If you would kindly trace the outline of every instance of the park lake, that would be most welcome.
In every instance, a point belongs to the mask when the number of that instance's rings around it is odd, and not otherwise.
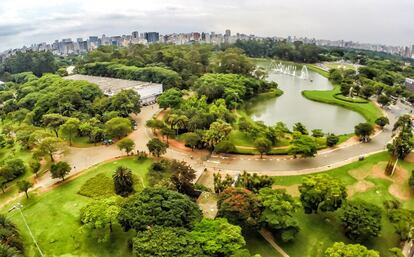
[[[338,106],[321,103],[309,100],[302,96],[302,91],[307,90],[332,90],[333,86],[328,79],[317,73],[310,70],[306,74],[302,74],[302,70],[303,66],[294,64],[273,62],[274,63],[259,61],[258,65],[266,68],[269,74],[268,79],[278,83],[278,88],[284,91],[283,95],[273,98],[262,98],[252,99],[246,106],[246,110],[252,119],[258,121],[262,121],[267,125],[273,125],[280,121],[286,124],[290,129],[297,122],[303,123],[309,130],[314,129],[321,129],[326,133],[344,134],[353,133],[355,125],[366,121],[359,113]]]

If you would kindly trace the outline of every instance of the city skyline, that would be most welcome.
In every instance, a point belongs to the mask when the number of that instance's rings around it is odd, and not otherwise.
[[[352,0],[344,3],[337,1],[318,0],[311,3],[295,0],[288,3],[263,0],[253,2],[249,1],[193,1],[189,4],[182,0],[156,1],[138,3],[128,0],[121,0],[114,3],[106,2],[70,0],[63,3],[53,3],[43,0],[32,1],[22,0],[4,0],[0,5],[0,51],[41,42],[49,42],[59,38],[72,38],[103,34],[110,35],[118,35],[141,28],[146,31],[158,31],[163,34],[179,32],[206,31],[223,31],[228,28],[237,32],[267,37],[276,36],[284,37],[293,36],[335,40],[342,40],[400,46],[407,46],[413,43],[414,28],[407,20],[414,7],[414,2],[405,0],[392,1],[376,1],[370,0],[360,1]]]

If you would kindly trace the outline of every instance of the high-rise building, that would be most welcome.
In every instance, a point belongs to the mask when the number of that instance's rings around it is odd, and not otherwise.
[[[139,32],[138,31],[134,31],[133,33],[132,31],[132,39],[138,39],[139,37]]]
[[[148,43],[154,43],[159,41],[159,33],[157,32],[145,32],[144,34],[144,38],[146,39]]]
[[[230,37],[231,35],[231,31],[232,30],[228,29],[225,31],[225,35],[226,37]]]

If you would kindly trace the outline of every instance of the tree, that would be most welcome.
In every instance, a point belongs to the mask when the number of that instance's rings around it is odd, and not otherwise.
[[[168,143],[169,138],[170,138],[176,135],[176,132],[172,129],[168,127],[164,126],[166,127],[161,128],[161,131],[160,131],[163,136],[166,137],[167,143]]]
[[[388,250],[389,253],[390,254],[386,256],[388,257],[403,257],[405,256],[402,252],[398,247],[393,247],[395,248],[392,248]]]
[[[2,175],[0,175],[0,187],[3,193],[5,193],[5,189],[7,185],[7,181],[8,182],[6,178]]]
[[[258,137],[254,142],[255,147],[256,149],[260,154],[260,158],[264,157],[263,156],[263,154],[266,154],[270,152],[272,148],[272,142],[266,138],[262,137]]]
[[[111,198],[106,198],[92,201],[80,210],[80,220],[85,227],[92,228],[98,232],[98,241],[103,242],[108,241],[109,237],[113,230],[113,224],[117,223],[117,219],[120,209],[117,197],[109,197]]]
[[[360,141],[364,142],[368,142],[370,139],[370,135],[373,134],[374,130],[373,126],[369,123],[361,123],[355,126],[355,133],[360,139]]]
[[[222,218],[218,218],[213,220],[204,218],[201,222],[197,223],[194,228],[190,233],[190,237],[196,241],[201,247],[203,251],[206,256],[229,256],[239,249],[245,246],[246,243],[241,233],[241,227],[229,224],[227,220]]]
[[[78,134],[80,123],[79,119],[75,118],[70,118],[66,120],[66,121],[62,126],[61,124],[60,129],[63,135],[67,136],[69,140],[69,144],[72,145],[73,138],[77,136]]]
[[[375,120],[375,124],[381,127],[382,130],[386,125],[390,124],[389,123],[389,119],[388,118],[383,116],[384,117],[380,117]]]
[[[47,137],[43,139],[42,139],[38,145],[37,148],[37,154],[41,156],[43,156],[48,155],[53,163],[54,161],[54,155],[64,150],[64,145],[62,141],[60,139],[52,137]]]
[[[128,168],[119,165],[113,175],[113,178],[114,186],[116,194],[120,195],[125,197],[134,191],[133,184],[133,180],[132,171]]]
[[[318,211],[326,212],[329,211],[334,211],[341,207],[345,201],[347,196],[346,188],[340,180],[325,174],[322,174],[304,178],[303,183],[299,187],[300,195],[300,199],[304,208],[306,214],[314,213],[318,213]]]
[[[137,235],[132,240],[132,250],[133,256],[140,257],[165,257],[169,256],[186,257],[191,257],[196,256],[205,257],[199,243],[194,240],[188,231],[179,227],[178,228],[155,226],[145,231],[138,231]]]
[[[412,172],[411,170],[411,175],[409,179],[408,183],[410,187],[410,188],[414,189],[414,169]]]
[[[111,111],[116,111],[123,117],[128,117],[130,113],[134,113],[136,114],[140,112],[140,97],[138,93],[134,90],[132,89],[125,89],[127,90],[122,90],[118,93],[110,98],[110,105],[108,110]]]
[[[298,122],[296,123],[295,123],[293,127],[293,131],[295,131],[299,132],[303,135],[307,135],[309,134],[306,128],[302,123]]]
[[[393,225],[395,229],[396,232],[400,238],[401,241],[409,241],[413,239],[414,239],[414,233],[413,229],[414,225],[414,211],[404,208],[399,207],[395,208],[392,208],[388,209],[387,214],[389,220]]]
[[[260,213],[261,213],[260,207],[260,203],[255,194],[248,190],[243,188],[237,188],[229,187],[224,190],[220,195],[217,203],[218,209],[217,217],[221,217],[226,218],[231,224],[238,225],[244,228],[256,228],[259,224]]]
[[[131,125],[131,121],[127,118],[115,117],[106,122],[105,125],[106,134],[111,137],[116,137],[120,139],[120,138],[124,137],[129,133],[132,131]]]
[[[329,133],[326,139],[326,143],[328,147],[332,147],[336,145],[339,141],[339,137],[334,134],[330,133],[330,135]]]
[[[125,138],[121,140],[117,143],[118,148],[122,151],[124,149],[128,156],[130,152],[134,150],[135,145],[134,141],[128,138]]]
[[[182,92],[175,88],[172,88],[165,91],[158,97],[157,101],[161,109],[162,108],[166,109],[169,108],[173,108],[179,106],[182,101]]]
[[[292,142],[292,146],[289,153],[294,155],[295,158],[298,153],[301,153],[303,157],[314,157],[317,152],[317,144],[314,138],[311,137],[306,135],[304,135],[293,139]]]
[[[245,188],[255,193],[259,192],[260,189],[265,188],[270,188],[273,184],[273,178],[266,175],[259,175],[256,173],[250,174],[252,173],[248,173],[244,170],[242,174],[241,174],[236,182],[236,186]]]
[[[41,166],[40,162],[36,159],[33,159],[29,161],[29,166],[31,170],[31,171],[35,174],[36,178],[39,171]]]
[[[214,191],[217,195],[218,194],[222,192],[227,188],[232,186],[235,182],[235,180],[228,174],[226,174],[225,178],[222,178],[222,175],[219,173],[215,173],[213,174],[214,182]]]
[[[216,144],[217,144],[223,140],[228,136],[232,129],[231,125],[221,120],[217,121],[216,121],[211,124],[209,130],[207,130],[203,137],[203,141],[206,145],[209,150],[213,150]]]
[[[340,257],[338,256],[345,257],[380,257],[379,253],[378,252],[373,250],[369,250],[364,246],[357,244],[346,244],[342,242],[336,242],[336,243],[325,251],[325,257]]]
[[[381,209],[377,206],[368,202],[360,200],[353,200],[348,202],[343,208],[341,214],[341,220],[345,230],[345,235],[352,240],[359,242],[363,242],[371,237],[375,237],[379,236],[381,229],[381,225],[382,213]]]
[[[299,203],[291,196],[287,194],[285,190],[274,190],[270,188],[264,188],[259,191],[258,197],[264,209],[261,214],[260,221],[271,231],[276,234],[280,233],[282,240],[286,242],[293,240],[295,236],[299,231],[299,226],[297,221],[294,217],[294,215],[301,207]]]
[[[6,179],[8,181],[6,182],[11,181],[22,175],[26,172],[26,167],[24,163],[21,159],[13,159],[6,161],[6,163],[0,169],[0,175]]]
[[[316,138],[321,137],[325,136],[324,135],[323,131],[320,129],[315,129],[313,130],[312,131],[312,136]]]
[[[42,117],[42,121],[44,126],[51,128],[54,132],[57,138],[59,136],[58,133],[59,127],[64,124],[67,119],[67,117],[65,117],[59,114],[53,113],[49,113],[51,114],[44,114]]]
[[[188,229],[193,228],[195,224],[201,220],[201,211],[197,205],[186,196],[177,192],[172,191],[161,187],[156,188],[145,188],[143,191],[128,198],[126,200],[122,207],[118,217],[119,222],[126,232],[131,229],[138,231],[150,229],[154,226],[175,227],[180,227]]]
[[[166,153],[168,146],[169,145],[161,141],[157,138],[153,138],[147,143],[147,147],[150,153],[154,156],[159,157],[164,154]]]
[[[199,134],[192,132],[188,132],[183,135],[184,141],[186,146],[189,146],[194,152],[194,148],[198,145],[199,145],[201,141],[201,136],[200,138]]]
[[[172,173],[170,180],[176,190],[180,193],[182,193],[191,196],[196,196],[194,190],[194,186],[192,182],[193,182],[196,177],[196,172],[191,166],[186,163],[182,161],[181,162],[174,160],[173,160],[169,162],[169,168]]]
[[[392,101],[391,100],[388,96],[380,94],[382,95],[378,96],[377,100],[380,105],[384,107],[385,106],[390,105],[388,104]]]
[[[236,147],[235,146],[231,141],[227,140],[224,140],[215,145],[214,150],[217,153],[231,153],[236,151]]]
[[[24,249],[23,241],[15,224],[10,221],[5,215],[0,215],[0,256],[11,257],[22,257]]]
[[[153,134],[155,133],[155,129],[161,129],[165,127],[163,126],[165,126],[163,121],[162,120],[154,119],[149,119],[151,120],[147,120],[146,125],[148,127],[152,129]]]
[[[33,184],[30,182],[26,180],[22,180],[17,182],[17,186],[19,190],[19,192],[25,192],[26,197],[27,199],[29,198],[28,191],[32,186],[33,188]]]
[[[70,173],[71,169],[70,165],[66,162],[62,161],[59,162],[51,165],[51,169],[50,169],[52,177],[53,178],[61,178],[63,182],[65,177],[65,176]]]

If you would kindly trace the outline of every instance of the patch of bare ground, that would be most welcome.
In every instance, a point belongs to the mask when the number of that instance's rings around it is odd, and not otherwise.
[[[208,192],[204,192],[198,197],[197,202],[198,206],[201,208],[204,217],[214,219],[216,215],[218,210],[217,207],[217,197],[214,193]]]
[[[348,196],[352,196],[357,193],[361,192],[365,192],[369,190],[370,189],[375,187],[375,184],[371,182],[363,180],[361,181],[359,181],[354,184],[347,186],[347,190]]]
[[[401,167],[397,166],[392,177],[385,175],[385,168],[383,165],[379,166],[380,165],[375,165],[372,170],[373,170],[372,175],[375,177],[391,181],[392,183],[388,189],[389,193],[395,197],[403,201],[411,199],[414,196],[412,191],[408,185],[408,181],[410,174],[408,171]]]
[[[405,161],[412,163],[414,163],[414,153],[410,153],[405,159]]]
[[[294,197],[296,197],[300,196],[300,193],[298,188],[299,186],[299,184],[293,184],[295,185],[285,186],[277,185],[273,185],[272,189],[282,189],[286,190],[286,192]]]
[[[348,171],[348,174],[354,178],[359,181],[363,180],[371,174],[371,170],[369,169],[353,169]]]

